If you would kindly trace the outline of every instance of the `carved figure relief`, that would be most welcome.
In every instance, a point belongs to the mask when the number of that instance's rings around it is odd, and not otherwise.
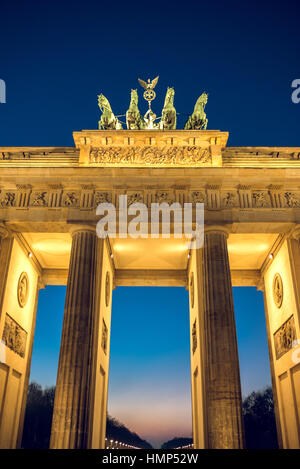
[[[74,192],[68,192],[70,193],[66,193],[64,197],[64,205],[67,206],[76,206],[78,201],[78,197],[76,193]]]
[[[46,195],[47,197],[47,192],[36,192],[33,197],[32,205],[35,206],[46,206],[47,204]]]
[[[191,308],[195,307],[194,306],[194,274],[192,271],[190,278],[189,289],[190,287],[190,294]]]
[[[260,208],[269,207],[271,206],[269,195],[265,192],[254,192],[253,197],[255,201],[255,206]]]
[[[18,281],[17,292],[17,296],[19,305],[23,308],[26,304],[28,299],[29,289],[29,280],[28,276],[26,272],[22,272],[20,276]]]
[[[294,342],[297,339],[294,318],[292,315],[274,334],[274,342],[276,357],[277,360],[286,353],[293,348]]]
[[[291,192],[287,192],[284,194],[286,199],[286,203],[288,207],[298,207],[300,206],[300,202],[299,197],[297,194]]]
[[[138,146],[132,147],[101,147],[96,149],[92,149],[90,155],[90,162],[108,165],[115,164],[121,165],[132,164],[136,164],[142,166],[152,165],[163,166],[181,166],[179,165],[197,166],[211,162],[211,157],[208,150],[193,146],[176,146],[164,148],[159,148],[151,146],[146,146],[142,147]]]
[[[137,192],[127,193],[127,200],[128,206],[129,206],[134,203],[143,203],[143,192],[139,191],[141,192],[135,191]]]
[[[107,271],[106,275],[105,284],[105,301],[106,307],[108,307],[110,303],[111,288],[110,281],[110,275],[108,271]]]
[[[101,346],[105,354],[107,353],[107,343],[108,333],[108,329],[104,320],[103,318],[102,327],[102,331]]]
[[[23,358],[25,357],[27,336],[27,332],[12,318],[6,313],[5,319],[5,323],[2,338],[3,343],[14,352]]]
[[[96,191],[95,193],[94,202],[95,200],[95,205],[97,206],[101,203],[111,203],[111,193],[109,192],[104,192]]]
[[[281,307],[283,299],[283,284],[282,279],[279,273],[276,273],[273,280],[273,288],[272,286],[273,293],[273,297],[275,305],[279,308]]]
[[[191,194],[192,203],[204,203],[205,201],[205,194],[203,192],[199,191],[193,191]]]
[[[223,206],[226,207],[237,207],[238,205],[238,201],[237,194],[236,194],[232,192],[227,192],[223,197]]]
[[[252,191],[246,186],[241,186],[236,190],[220,191],[220,186],[208,186],[205,188],[193,189],[186,192],[186,199],[193,203],[205,203],[208,209],[218,210],[235,208],[250,209],[254,207],[258,209],[264,209],[268,208],[277,209],[292,209],[300,207],[300,193],[279,191]],[[0,194],[0,208],[8,208],[13,207],[24,208],[29,206],[43,208],[47,210],[50,208],[58,208],[62,207],[71,209],[80,206],[86,209],[92,210],[101,203],[112,203],[115,197],[120,193],[120,189],[116,190],[86,189],[81,190],[63,189],[59,185],[59,189],[46,189],[35,190],[30,194],[24,190],[21,197],[16,193],[3,190]],[[127,192],[128,198],[128,205],[134,202],[142,202],[146,203],[152,197],[154,190],[153,186],[147,193],[147,190],[141,191],[139,187],[122,192]],[[158,202],[158,197],[163,202],[173,203],[176,199],[175,192],[169,189],[159,190],[154,195],[154,200]],[[154,150],[163,151],[154,147],[146,147],[150,149],[145,154],[149,160],[150,165]],[[96,151],[104,152],[116,151],[117,146],[113,148],[100,149]],[[131,151],[134,156],[134,147],[128,149],[128,155]],[[175,147],[170,147],[170,151],[178,152]],[[169,201],[165,198],[170,194]],[[144,164],[148,164],[148,160]]]
[[[1,203],[0,201],[1,206],[6,207],[11,207],[15,206],[15,193],[10,192],[6,192],[5,196],[1,199]]]
[[[157,203],[166,203],[171,204],[175,201],[174,198],[174,194],[167,191],[158,191],[156,194],[155,198]]]
[[[197,337],[196,318],[193,324],[192,331],[192,350],[193,354],[194,354],[197,348]]]

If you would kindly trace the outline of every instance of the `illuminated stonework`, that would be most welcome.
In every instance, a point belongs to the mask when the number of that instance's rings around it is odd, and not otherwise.
[[[101,345],[103,350],[106,355],[107,352],[107,348],[108,334],[108,330],[105,322],[103,319],[102,326],[102,332]]]
[[[22,272],[22,273],[19,278],[17,290],[17,294],[19,305],[23,308],[26,304],[28,298],[29,290],[29,280],[28,276],[26,272]]]
[[[297,426],[300,397],[300,369],[293,359],[293,340],[299,339],[300,257],[300,147],[227,147],[228,133],[217,130],[85,130],[74,134],[75,147],[52,147],[0,148],[0,221],[0,253],[2,273],[0,277],[0,335],[4,342],[6,361],[0,368],[0,408],[4,410],[0,426],[0,447],[11,448],[21,439],[27,381],[29,373],[38,289],[45,285],[67,285],[67,290],[51,439],[51,448],[103,448],[105,439],[111,320],[112,290],[119,286],[181,286],[189,290],[190,302],[191,367],[194,448],[241,448],[243,444],[240,383],[232,291],[231,286],[255,286],[264,291],[271,372],[280,447],[300,448],[300,431]],[[134,203],[144,203],[148,208],[153,203],[203,203],[205,208],[205,245],[199,250],[188,249],[185,239],[172,236],[168,239],[131,239],[120,236],[104,240],[96,237],[96,207],[103,202],[113,204],[119,213],[119,195],[127,195],[128,208]]]
[[[2,340],[5,345],[14,352],[24,359],[25,356],[26,346],[27,334],[25,330],[12,318],[6,313],[5,319],[5,323],[3,331]]]
[[[192,353],[194,354],[197,348],[197,336],[196,323],[196,319],[193,324],[192,331]]]
[[[275,348],[276,352],[276,357],[277,361],[280,358],[294,347],[294,344],[297,338],[296,335],[296,331],[294,318],[292,315],[278,330],[274,335]]]
[[[190,291],[190,296],[191,306],[193,309],[194,305],[194,274],[192,271],[190,278],[190,285],[189,283]]]
[[[175,146],[164,149],[151,146],[140,147],[136,146],[130,147],[104,147],[100,149],[92,149],[90,155],[90,162],[109,166],[113,165],[124,166],[129,166],[134,165],[138,167],[151,166],[186,166],[187,161],[190,166],[201,166],[206,164],[211,165],[211,155],[207,149],[198,148],[194,146],[188,146],[184,147]]]
[[[105,286],[105,299],[106,307],[110,306],[109,305],[111,293],[111,289],[110,276],[109,272],[106,273]]]
[[[283,285],[281,276],[277,273],[274,277],[273,282],[273,293],[274,303],[276,304],[277,308],[280,308],[282,304],[283,300]]]

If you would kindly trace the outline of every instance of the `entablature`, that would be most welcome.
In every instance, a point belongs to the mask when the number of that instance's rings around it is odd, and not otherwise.
[[[75,167],[102,168],[106,167],[117,168],[163,168],[184,169],[232,167],[245,168],[292,168],[300,167],[300,147],[227,147],[229,133],[217,130],[168,130],[84,130],[73,133],[75,147],[0,147],[0,168],[9,167],[31,168],[38,167]]]
[[[98,183],[96,179],[94,184],[82,184],[77,179],[64,178],[60,180],[56,174],[57,183],[48,183],[38,178],[39,182],[29,183],[30,179],[18,181],[18,177],[13,178],[16,182],[8,178],[0,177],[0,213],[12,212],[16,209],[15,216],[20,216],[20,209],[25,210],[31,209],[32,213],[41,211],[62,210],[65,215],[71,210],[88,211],[94,211],[100,203],[113,203],[117,210],[119,206],[119,195],[126,195],[128,206],[134,203],[144,203],[148,208],[153,203],[178,203],[182,205],[186,203],[203,203],[206,210],[216,212],[232,213],[235,218],[238,211],[246,217],[246,213],[252,212],[268,214],[281,213],[290,217],[290,209],[297,214],[300,209],[300,177],[280,184],[270,184],[269,177],[265,182],[257,180],[256,184],[245,184],[245,180],[241,179],[242,184],[230,184],[208,183],[202,178],[191,180],[171,180],[165,180],[155,179],[152,184],[137,177],[127,181],[116,177]]]

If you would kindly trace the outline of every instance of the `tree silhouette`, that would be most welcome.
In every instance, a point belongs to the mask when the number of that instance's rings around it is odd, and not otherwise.
[[[245,441],[247,449],[274,449],[278,448],[276,425],[272,390],[271,386],[261,391],[253,392],[243,400],[243,410],[245,433]],[[175,438],[161,445],[161,449],[169,449],[187,445],[193,442],[191,438]]]
[[[274,449],[278,448],[276,425],[274,409],[273,395],[271,386],[261,391],[253,392],[243,400],[243,408],[245,432],[246,446],[247,449]]]
[[[49,448],[52,418],[54,403],[55,387],[45,388],[44,390],[39,384],[32,382],[28,388],[27,404],[26,409],[22,442],[22,448],[31,449],[45,449]],[[132,432],[121,423],[108,415],[107,418],[107,427],[106,434],[108,438],[141,448],[151,449],[153,447],[146,441],[141,439],[137,434]]]
[[[186,438],[176,437],[162,444],[161,449],[171,449],[178,448],[180,447],[189,445],[193,443],[193,439],[191,438]]]
[[[136,433],[132,432],[125,426],[116,419],[111,417],[108,414],[107,419],[106,432],[106,436],[108,439],[112,438],[112,439],[144,449],[151,449],[152,447],[146,440],[142,440]]]
[[[243,400],[243,406],[246,446],[247,449],[269,449],[278,448],[272,389],[269,387],[264,390],[253,392]],[[49,448],[54,401],[55,387],[43,388],[38,384],[34,382],[29,385],[22,443],[22,448],[45,449]],[[116,419],[108,415],[106,437],[141,448],[150,449],[153,447],[146,441],[141,439],[136,433],[132,432]],[[169,449],[190,444],[193,440],[190,438],[175,438],[162,445],[161,449]]]
[[[22,443],[22,448],[45,449],[49,448],[54,399],[55,391],[55,387],[47,388],[43,390],[39,384],[34,382],[29,384],[28,391],[27,402]]]

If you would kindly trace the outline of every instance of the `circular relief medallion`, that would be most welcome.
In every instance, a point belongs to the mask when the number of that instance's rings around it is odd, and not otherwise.
[[[111,293],[110,288],[111,290],[110,283],[110,275],[108,271],[107,271],[106,275],[105,284],[105,299],[106,307],[108,307],[110,302],[110,295]]]
[[[191,306],[193,309],[194,305],[194,274],[192,271],[190,278],[190,285],[189,283],[190,293]]]
[[[282,279],[279,273],[276,273],[273,280],[273,297],[275,305],[279,308],[281,307],[283,299],[283,284]]]
[[[18,282],[17,291],[17,295],[19,304],[22,308],[26,305],[28,297],[29,291],[29,280],[28,276],[26,272],[22,272],[19,278]]]

